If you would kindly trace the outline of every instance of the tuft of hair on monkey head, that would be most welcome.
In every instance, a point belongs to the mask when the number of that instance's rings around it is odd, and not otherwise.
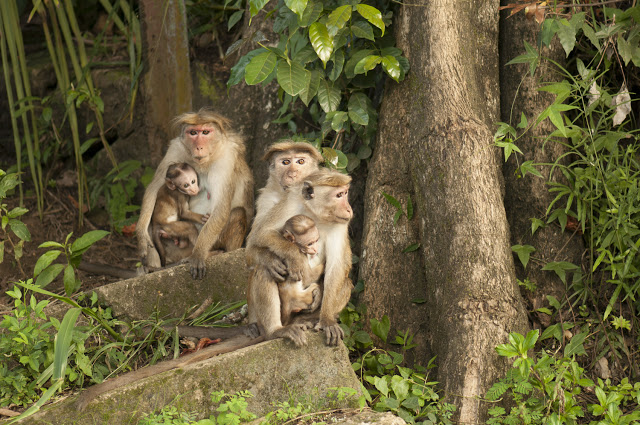
[[[296,142],[290,139],[289,139],[275,143],[269,146],[263,156],[262,160],[270,163],[274,157],[283,152],[300,153],[307,154],[319,164],[323,163],[324,159],[318,150],[310,144],[305,142]]]
[[[181,137],[188,126],[194,126],[208,124],[213,124],[217,126],[222,134],[226,134],[231,124],[230,120],[223,116],[215,112],[210,107],[204,107],[196,112],[186,112],[175,117],[172,122],[175,131],[179,131],[179,136]]]
[[[314,187],[320,186],[337,187],[347,186],[351,184],[352,177],[346,174],[343,174],[337,171],[324,168],[326,169],[321,169],[307,177],[303,183],[303,197],[306,199],[312,199],[315,195]]]
[[[189,164],[185,163],[172,163],[168,168],[166,174],[166,179],[173,180],[181,174],[185,172],[196,172]]]
[[[319,238],[319,233],[317,228],[313,219],[305,215],[296,215],[288,219],[283,226],[281,232],[284,238],[297,245],[301,253],[305,254],[314,255],[317,253],[317,249],[316,245]]]

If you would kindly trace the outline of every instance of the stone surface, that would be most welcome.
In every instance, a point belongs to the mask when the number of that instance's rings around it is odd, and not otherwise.
[[[186,312],[208,300],[225,304],[246,299],[246,291],[249,273],[246,263],[244,248],[208,258],[205,279],[195,280],[191,277],[188,264],[182,265],[102,286],[93,290],[97,293],[101,304],[112,307],[113,316],[139,320],[148,319],[157,308],[160,318],[171,318],[180,317]],[[49,305],[46,310],[47,315],[62,318],[70,306],[56,302]]]
[[[157,309],[161,317],[179,317],[194,306],[198,306],[210,297],[215,302],[228,303],[245,299],[249,273],[246,263],[244,248],[212,257],[207,260],[207,271],[204,279],[196,280],[191,277],[188,263],[167,269],[103,286],[95,290],[101,302],[111,307],[115,316],[126,316],[135,320],[148,318]]]
[[[308,346],[297,349],[289,342],[281,339],[265,342],[180,368],[161,373],[100,395],[89,403],[83,412],[76,411],[75,403],[77,396],[71,396],[18,423],[59,425],[66,424],[135,424],[145,413],[158,412],[163,406],[172,405],[183,411],[195,412],[198,419],[208,417],[218,406],[210,400],[210,392],[224,390],[228,395],[245,390],[252,392],[253,397],[247,399],[249,411],[261,417],[273,409],[273,403],[302,401],[314,403],[314,410],[356,407],[360,391],[360,384],[350,365],[347,348],[342,344],[336,347],[326,347],[320,334],[312,334]],[[359,394],[349,399],[340,401],[327,396],[329,389],[335,387],[349,387],[357,390]]]

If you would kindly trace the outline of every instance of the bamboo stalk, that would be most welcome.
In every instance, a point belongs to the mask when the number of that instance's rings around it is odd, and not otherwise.
[[[72,135],[78,184],[79,224],[83,225],[84,188],[86,187],[86,176],[80,148],[80,140],[75,103],[69,96],[68,90],[72,88],[69,75],[63,40],[64,28],[58,23],[59,9],[54,7],[51,3],[47,3],[50,18],[52,23],[52,27],[55,40],[55,45],[52,44],[50,48],[50,57],[58,57],[59,69],[59,87],[64,100],[67,106],[66,110]],[[70,58],[74,58],[70,52]]]
[[[20,67],[24,90],[27,105],[31,119],[31,131],[26,130],[25,138],[28,148],[31,147],[32,153],[29,159],[33,177],[36,195],[37,205],[40,219],[42,220],[44,207],[44,193],[40,149],[40,140],[37,119],[31,98],[31,93],[29,73],[27,67],[27,62],[24,50],[24,44],[19,24],[19,16],[15,0],[9,2],[14,20],[16,32],[16,46],[18,57],[18,63]],[[25,122],[29,121],[25,115]],[[30,139],[33,135],[33,141]]]
[[[2,18],[5,38],[9,53],[17,101],[23,100],[30,91],[28,76],[26,72],[26,63],[21,66],[20,61],[24,59],[24,52],[21,48],[22,39],[18,21],[17,7],[14,0],[8,1],[2,3]],[[29,120],[27,113],[22,113],[19,118],[22,123],[25,143],[29,160],[30,169],[35,189],[39,214],[42,219],[43,205],[41,185],[42,172],[38,173],[40,166],[39,157],[37,164],[34,152],[34,145],[32,140]],[[10,105],[12,113],[15,115],[14,104]],[[31,100],[27,100],[27,106],[32,108]],[[16,161],[21,162],[21,157],[18,157]]]
[[[0,18],[0,54],[2,58],[3,71],[8,101],[10,106],[9,110],[13,132],[14,143],[16,151],[17,163],[17,168],[18,174],[22,174],[22,168],[21,157],[22,153],[17,120],[15,116],[15,112],[12,105],[14,104],[13,95],[9,72],[9,65],[7,53],[7,40],[5,35],[4,20]],[[20,179],[19,188],[19,200],[20,206],[23,206],[24,197],[23,192],[22,182]],[[5,8],[8,4],[3,2],[0,5],[0,14],[5,15]]]

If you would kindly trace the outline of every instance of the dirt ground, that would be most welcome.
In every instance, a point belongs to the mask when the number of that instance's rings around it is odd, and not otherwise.
[[[48,188],[45,194],[45,205],[43,219],[39,218],[34,196],[25,196],[24,205],[30,211],[20,218],[31,234],[31,241],[25,242],[22,257],[19,262],[15,260],[13,250],[10,243],[6,242],[4,260],[0,265],[0,313],[11,309],[11,299],[4,294],[16,281],[25,280],[33,276],[34,267],[39,257],[52,248],[38,248],[43,242],[52,241],[63,243],[69,233],[74,232],[71,241],[89,231],[99,229],[111,231],[111,234],[94,244],[83,256],[83,260],[93,263],[109,264],[134,271],[137,261],[135,236],[117,233],[104,224],[96,224],[85,216],[93,214],[85,214],[84,226],[80,228],[78,224],[78,211],[75,199],[77,195],[74,189],[60,188]],[[78,277],[82,283],[81,290],[86,290],[119,280],[115,277],[95,275],[79,270]],[[62,272],[59,277],[47,286],[47,290],[63,294]],[[19,198],[17,194],[4,200],[10,209],[19,205]],[[66,262],[62,254],[55,262]],[[11,233],[12,241],[17,242],[18,238]]]

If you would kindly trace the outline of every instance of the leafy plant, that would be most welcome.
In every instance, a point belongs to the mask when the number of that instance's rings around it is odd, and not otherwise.
[[[487,393],[487,400],[496,402],[507,400],[512,407],[508,409],[499,404],[489,409],[488,425],[505,424],[566,424],[584,423],[580,418],[585,417],[583,394],[585,388],[594,389],[600,404],[590,404],[588,408],[594,416],[604,416],[600,420],[591,424],[630,424],[640,419],[640,412],[635,408],[640,390],[640,383],[633,387],[625,378],[619,386],[611,386],[599,380],[597,385],[585,375],[584,369],[576,362],[575,357],[584,354],[585,333],[577,333],[565,347],[562,355],[543,351],[531,356],[539,335],[539,330],[532,330],[526,336],[516,333],[509,334],[509,343],[500,345],[495,349],[499,355],[514,360],[513,367],[507,372],[506,377],[495,383]]]
[[[393,36],[384,33],[391,22],[392,13],[358,1],[341,1],[323,2],[312,0],[298,1],[280,0],[267,17],[273,17],[273,31],[281,37],[276,47],[267,44],[256,34],[259,47],[243,56],[232,69],[227,85],[230,87],[244,80],[248,85],[267,84],[275,79],[281,90],[283,105],[278,122],[288,123],[294,133],[297,128],[293,120],[299,99],[320,129],[306,136],[320,148],[328,165],[341,170],[353,170],[361,160],[369,158],[372,152],[371,146],[377,123],[377,107],[373,95],[384,74],[399,82],[403,80],[409,68],[408,62],[394,45]],[[255,16],[270,2],[253,0],[249,2],[251,17]],[[228,54],[239,48],[245,40],[230,47]],[[326,140],[329,146],[321,147]]]
[[[104,202],[111,218],[112,225],[116,231],[122,232],[124,227],[136,222],[138,217],[136,214],[130,215],[139,210],[139,205],[133,205],[131,201],[135,196],[135,192],[139,185],[139,181],[147,181],[149,173],[154,173],[149,167],[145,167],[145,172],[142,179],[135,174],[141,167],[141,162],[136,160],[128,160],[121,163],[118,168],[114,168],[110,171],[102,178],[98,178],[90,181],[90,203],[92,207],[97,205],[101,196],[104,196]]]
[[[623,312],[632,311],[628,326],[637,336],[638,313],[640,309],[640,259],[638,242],[640,214],[639,186],[640,166],[637,155],[640,148],[637,126],[631,119],[631,103],[638,97],[628,89],[629,79],[640,65],[640,7],[636,6],[624,10],[603,6],[600,14],[585,13],[572,8],[565,14],[553,8],[536,16],[542,24],[537,47],[525,43],[526,52],[509,62],[528,64],[531,76],[544,60],[555,66],[563,80],[542,85],[539,90],[552,94],[555,99],[542,113],[534,117],[521,116],[519,125],[500,123],[494,138],[496,145],[504,149],[505,159],[515,155],[521,176],[529,174],[547,179],[549,191],[554,197],[545,211],[545,218],[532,218],[532,233],[544,225],[553,224],[583,236],[587,247],[586,264],[574,264],[564,261],[553,261],[543,265],[543,269],[554,273],[571,289],[568,298],[573,306],[592,304],[599,323],[595,329],[603,334],[599,342],[605,341],[612,353],[618,355],[618,337],[610,337],[611,331],[620,335],[627,327],[627,321],[614,320],[611,326],[605,326],[611,315],[623,318]],[[555,128],[544,141],[562,145],[565,152],[549,164],[538,164],[524,158],[517,146],[518,141],[534,127],[548,119]],[[566,54],[572,57],[566,68],[541,56],[541,46],[549,46],[554,36],[558,39]],[[525,265],[532,247],[516,246],[514,250]],[[550,178],[555,174],[561,175],[561,180]],[[548,176],[543,176],[542,169],[548,170]]]
[[[38,248],[55,248],[48,251],[38,259],[34,268],[34,272],[35,284],[43,289],[50,283],[64,270],[63,279],[65,290],[68,296],[80,289],[81,283],[76,276],[76,271],[79,265],[83,254],[95,243],[110,233],[102,230],[95,230],[86,233],[72,243],[69,242],[73,233],[69,233],[63,244],[53,241],[44,242]],[[65,254],[67,264],[53,263],[61,254]]]
[[[365,400],[375,411],[391,411],[409,423],[442,424],[450,424],[456,406],[442,401],[436,389],[437,382],[428,380],[428,371],[435,366],[433,358],[426,367],[417,366],[413,369],[400,365],[404,364],[404,354],[393,351],[374,348],[372,338],[362,328],[363,311],[349,305],[340,316],[345,335],[345,343],[350,350],[363,353],[351,364],[361,380],[364,397],[360,402],[364,405]],[[380,320],[370,319],[371,332],[386,343],[391,323],[386,315]],[[402,347],[404,352],[416,346],[412,343],[412,337],[406,332],[402,333],[398,332],[394,343]]]
[[[16,207],[10,210],[8,209],[7,204],[3,203],[9,191],[13,190],[20,182],[18,173],[12,173],[8,174],[0,169],[0,224],[2,232],[2,240],[0,240],[0,263],[4,262],[5,248],[5,243],[8,241],[12,248],[14,257],[23,275],[25,275],[20,262],[23,252],[24,241],[30,241],[31,237],[29,230],[18,218],[29,211],[22,207]],[[19,239],[15,243],[10,234],[14,235]]]

